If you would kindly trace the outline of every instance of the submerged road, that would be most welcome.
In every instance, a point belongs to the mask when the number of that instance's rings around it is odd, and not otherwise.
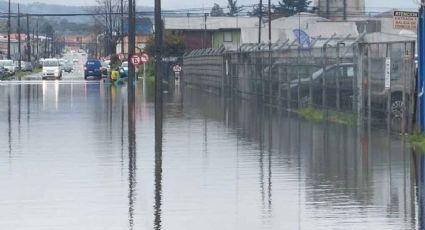
[[[196,230],[237,229],[250,230],[273,229],[419,229],[424,220],[422,211],[425,207],[422,197],[424,182],[420,180],[423,169],[424,155],[409,150],[404,139],[398,135],[389,134],[384,130],[304,121],[291,114],[236,99],[225,99],[190,88],[170,86],[164,100],[162,143],[160,148],[155,149],[154,97],[153,86],[139,81],[136,88],[135,121],[128,122],[127,90],[125,85],[115,86],[96,81],[84,81],[81,72],[65,75],[62,81],[41,81],[35,75],[23,81],[0,82],[0,229],[80,229],[101,230],[133,229]]]

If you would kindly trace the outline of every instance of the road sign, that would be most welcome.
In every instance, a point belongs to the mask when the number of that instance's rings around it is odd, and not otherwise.
[[[118,53],[118,57],[122,62],[125,58],[124,54],[120,53],[119,55]]]
[[[393,25],[394,29],[401,30],[406,30],[417,31],[419,13],[418,12],[398,11],[394,11],[393,20]]]
[[[177,65],[174,66],[173,69],[174,72],[181,72],[182,71],[182,67],[181,66],[177,64]]]
[[[133,65],[137,65],[141,64],[141,59],[138,55],[134,55],[131,57],[131,61]]]
[[[149,60],[149,55],[145,53],[143,53],[140,55],[141,63],[143,64],[148,62]]]
[[[386,60],[385,78],[385,87],[386,89],[390,89],[391,87],[391,58],[387,57]]]

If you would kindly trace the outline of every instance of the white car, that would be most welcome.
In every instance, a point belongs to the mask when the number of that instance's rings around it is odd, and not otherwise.
[[[13,61],[14,60],[0,60],[0,66],[4,68],[7,71],[9,75],[14,75],[16,71],[16,66]]]
[[[43,61],[42,74],[42,79],[50,79],[52,78],[57,79],[61,79],[62,77],[62,70],[60,62],[58,59],[46,59]]]

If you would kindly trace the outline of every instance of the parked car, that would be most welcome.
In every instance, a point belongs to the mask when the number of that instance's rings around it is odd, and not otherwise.
[[[291,95],[293,102],[299,106],[305,107],[310,103],[317,105],[322,105],[324,98],[326,101],[326,107],[337,107],[337,98],[339,97],[341,107],[351,108],[355,102],[355,89],[357,86],[355,73],[356,65],[353,63],[341,63],[317,69],[311,74],[310,66],[295,66],[288,69],[288,76],[293,76],[288,85],[285,80],[280,85],[282,95]],[[408,84],[406,86],[400,71],[392,68],[391,81],[391,89],[384,88],[385,74],[381,69],[384,63],[376,63],[374,73],[371,77],[369,82],[365,81],[361,82],[367,87],[371,88],[371,101],[374,107],[386,108],[387,98],[391,96],[391,103],[390,107],[393,117],[400,117],[403,110],[403,90],[409,91],[412,86]],[[275,62],[272,69],[272,76],[279,76],[278,66],[285,66]],[[301,100],[297,103],[298,93]],[[278,87],[277,84],[273,84],[273,87]],[[398,65],[394,62],[393,67]],[[265,73],[269,70],[266,67]],[[324,89],[323,85],[327,86]]]
[[[4,68],[8,73],[9,76],[11,76],[15,74],[17,70],[15,65],[14,64],[12,60],[0,60],[0,66]]]
[[[99,60],[95,59],[89,59],[84,66],[84,79],[86,80],[90,77],[94,77],[97,79],[102,79],[101,66],[102,68],[101,63]]]
[[[2,79],[9,76],[8,70],[7,72],[4,67],[0,67],[0,79]]]
[[[64,72],[71,73],[73,70],[73,64],[71,62],[67,61],[66,61],[63,66],[63,68]]]
[[[28,72],[32,72],[33,70],[33,66],[31,62],[24,62],[21,68],[22,68],[22,71]]]
[[[57,79],[61,79],[62,77],[62,69],[60,63],[58,59],[45,59],[43,62],[42,75],[42,79],[50,79],[52,78]]]
[[[123,78],[129,77],[128,76],[128,62],[123,62],[121,65],[119,73],[120,73],[120,77]]]

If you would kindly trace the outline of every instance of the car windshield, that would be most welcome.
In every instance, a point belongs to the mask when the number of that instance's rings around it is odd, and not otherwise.
[[[56,60],[47,60],[43,61],[43,66],[48,67],[52,67],[59,66],[59,62]]]
[[[85,64],[88,66],[101,66],[101,65],[99,61],[89,61]]]
[[[122,62],[122,67],[128,67],[128,62],[124,62],[123,64]]]
[[[13,61],[11,60],[1,60],[0,62],[0,66],[12,66],[13,65]]]

